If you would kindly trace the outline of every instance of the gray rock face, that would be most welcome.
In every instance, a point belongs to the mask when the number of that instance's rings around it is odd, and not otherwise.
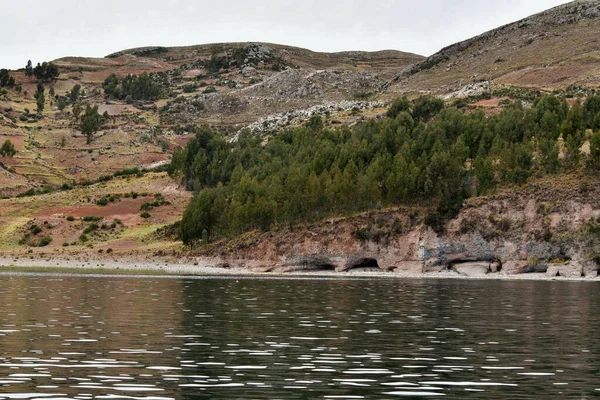
[[[248,130],[253,134],[258,134],[275,130],[298,123],[309,120],[313,116],[342,111],[347,111],[355,109],[363,110],[372,108],[383,107],[385,103],[379,102],[349,101],[342,101],[338,102],[329,102],[322,104],[313,106],[307,109],[295,110],[284,113],[274,114],[261,119],[245,127],[238,132],[232,140],[236,141],[242,131]]]
[[[502,265],[502,272],[505,274],[509,275],[522,274],[527,272],[529,268],[527,261],[508,261]]]
[[[469,276],[469,277],[484,276],[490,272],[490,264],[485,262],[474,262],[470,263],[455,264],[454,268],[455,270],[462,275]]]
[[[241,72],[243,76],[247,77],[256,75],[257,71],[256,68],[249,66],[247,66],[243,68]]]

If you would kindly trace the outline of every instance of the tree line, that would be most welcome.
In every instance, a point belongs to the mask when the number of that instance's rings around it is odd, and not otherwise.
[[[317,221],[334,216],[343,216],[362,211],[400,205],[414,205],[431,208],[432,212],[425,220],[434,228],[439,228],[444,219],[455,216],[467,197],[489,193],[502,183],[522,185],[535,173],[551,174],[585,167],[600,169],[600,97],[590,97],[583,105],[578,101],[571,108],[566,101],[553,96],[542,96],[528,109],[520,101],[507,105],[500,113],[488,117],[481,109],[471,112],[445,105],[440,99],[424,97],[412,102],[402,98],[392,104],[385,118],[371,120],[352,127],[325,128],[320,117],[315,117],[303,127],[287,129],[274,135],[264,144],[263,139],[244,132],[233,144],[206,128],[199,128],[187,146],[175,152],[168,172],[181,180],[196,194],[183,215],[180,234],[185,243],[230,237],[255,229],[268,230],[274,227]],[[597,131],[591,138],[591,154],[588,160],[580,150],[586,138],[586,128]]]
[[[129,75],[121,79],[114,73],[108,76],[103,83],[103,89],[106,96],[115,98],[115,99],[139,101],[140,100],[156,100],[163,94],[163,88],[159,81],[154,79],[154,75],[146,73],[139,75]]]

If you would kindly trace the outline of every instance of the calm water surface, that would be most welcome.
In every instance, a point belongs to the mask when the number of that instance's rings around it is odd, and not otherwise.
[[[593,283],[405,280],[305,280],[225,279],[35,276],[0,276],[0,399],[393,399],[405,396],[422,397],[514,399],[525,398],[591,398],[600,396],[600,333],[598,285]]]

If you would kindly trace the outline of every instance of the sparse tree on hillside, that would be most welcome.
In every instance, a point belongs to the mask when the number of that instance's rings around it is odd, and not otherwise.
[[[33,73],[38,80],[44,82],[48,82],[53,80],[57,78],[59,74],[58,67],[52,63],[44,62],[41,64],[38,63],[36,67],[33,69]]]
[[[57,106],[59,110],[59,111],[63,112],[67,105],[67,104],[63,97],[61,97],[59,96],[57,100]]]
[[[13,77],[11,76],[10,75],[8,70],[6,69],[1,69],[0,72],[0,87],[6,87],[11,88],[15,85],[15,81]]]
[[[72,103],[75,103],[79,98],[81,91],[81,85],[77,84],[71,89],[71,90],[69,93],[69,97]]]
[[[34,96],[36,98],[37,110],[38,114],[40,114],[43,112],[45,104],[45,98],[44,89],[45,91],[43,84],[39,83],[38,82],[37,90]]]
[[[106,96],[112,96],[119,97],[117,92],[118,92],[119,79],[118,78],[116,74],[112,73],[107,77],[103,83],[103,89]]]
[[[0,148],[0,155],[4,156],[5,157],[11,157],[11,158],[16,154],[16,150],[12,142],[11,141],[7,139]]]
[[[26,76],[30,76],[29,77],[33,76],[33,68],[31,60],[28,60],[28,61],[25,68],[25,72]]]
[[[596,170],[600,170],[600,131],[596,131],[592,136],[590,140],[590,167]]]
[[[73,117],[74,115],[75,122],[78,122],[81,114],[82,108],[80,103],[74,103],[72,107]]]
[[[84,113],[81,118],[81,125],[80,127],[82,134],[86,136],[88,145],[92,142],[93,136],[100,128],[106,121],[104,116],[98,113],[98,106],[90,107],[88,104]]]
[[[583,123],[586,128],[590,129],[594,129],[594,120],[596,116],[600,113],[600,96],[596,95],[596,96],[589,96],[583,106]]]

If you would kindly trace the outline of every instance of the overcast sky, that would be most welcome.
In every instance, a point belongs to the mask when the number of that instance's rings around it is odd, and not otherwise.
[[[443,47],[532,14],[568,2],[563,0],[257,0],[22,0],[14,1],[0,0],[0,68],[23,68],[29,58],[35,63],[67,56],[101,57],[116,51],[134,47],[154,45],[173,46],[236,41],[261,41],[292,45],[319,51],[365,50],[397,49],[429,56]]]

